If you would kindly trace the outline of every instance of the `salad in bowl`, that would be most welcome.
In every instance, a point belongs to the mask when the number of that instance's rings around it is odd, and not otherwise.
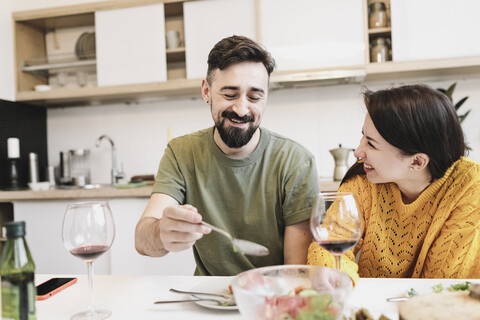
[[[296,265],[280,265],[253,269],[241,273],[232,280],[232,290],[241,313],[245,319],[266,320],[332,320],[341,319],[344,307],[353,289],[352,281],[348,275],[338,270],[318,266]]]

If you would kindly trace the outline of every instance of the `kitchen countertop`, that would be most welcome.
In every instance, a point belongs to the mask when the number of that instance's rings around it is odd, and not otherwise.
[[[10,191],[0,191],[0,202],[27,201],[48,201],[52,200],[73,199],[117,198],[149,198],[152,191],[152,185],[137,188],[125,189],[108,188],[88,189],[54,189],[46,191],[34,191],[30,190]],[[339,181],[320,181],[320,187],[321,191],[335,191],[338,189]]]

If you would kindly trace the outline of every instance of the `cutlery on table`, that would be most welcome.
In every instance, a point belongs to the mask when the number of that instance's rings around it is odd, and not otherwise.
[[[269,249],[259,244],[246,240],[233,238],[229,233],[219,228],[202,221],[201,224],[212,229],[213,230],[220,233],[228,238],[232,243],[235,249],[245,254],[255,256],[264,256],[269,254]]]
[[[392,297],[385,299],[389,302],[398,302],[405,301],[409,300],[410,297],[402,296],[400,297]]]
[[[155,301],[154,304],[162,304],[175,303],[194,302],[198,302],[205,301],[214,302],[220,306],[235,306],[236,304],[234,300],[232,299],[229,300],[225,299],[224,301],[215,299],[203,298],[202,299],[198,299],[178,300],[169,300]]]
[[[169,291],[175,293],[187,294],[194,295],[213,296],[219,297],[224,299],[227,300],[233,299],[233,295],[231,294],[212,293],[207,292],[203,292],[185,291],[179,290],[171,288]]]

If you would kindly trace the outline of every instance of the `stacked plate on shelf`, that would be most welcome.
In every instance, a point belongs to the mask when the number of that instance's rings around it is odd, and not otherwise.
[[[83,32],[79,37],[76,42],[75,49],[75,53],[78,59],[92,59],[96,57],[96,51],[95,32]]]

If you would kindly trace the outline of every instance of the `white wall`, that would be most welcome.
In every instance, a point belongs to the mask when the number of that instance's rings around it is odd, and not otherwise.
[[[114,140],[117,147],[119,162],[123,162],[127,177],[138,174],[155,174],[167,141],[167,128],[171,127],[173,137],[178,136],[213,125],[209,108],[200,98],[146,102],[135,104],[124,104],[56,109],[48,109],[48,133],[49,157],[51,165],[58,165],[59,151],[71,148],[91,148],[92,182],[108,182],[110,166],[110,147],[104,143],[99,149],[94,146],[95,140],[103,133],[109,134]],[[316,158],[319,174],[323,178],[332,180],[334,161],[328,150],[337,147],[340,142],[345,147],[355,148],[359,142],[365,111],[361,94],[361,84],[297,89],[270,92],[268,104],[264,117],[263,126],[298,141],[312,152]],[[480,128],[476,125],[480,120],[480,75],[474,79],[449,78],[438,81],[426,81],[430,86],[447,88],[453,82],[457,81],[457,88],[454,93],[454,102],[466,96],[470,97],[460,111],[473,110],[463,124],[468,143],[473,149],[470,156],[478,161],[480,157]],[[371,89],[389,87],[392,83],[374,83],[366,85]],[[349,162],[355,161],[352,154]]]

